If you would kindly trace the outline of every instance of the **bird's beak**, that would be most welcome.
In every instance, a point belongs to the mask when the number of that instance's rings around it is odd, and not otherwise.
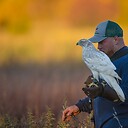
[[[77,45],[79,45],[78,41],[76,44]]]

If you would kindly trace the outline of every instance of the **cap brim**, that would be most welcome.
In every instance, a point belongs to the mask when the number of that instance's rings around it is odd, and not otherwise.
[[[93,38],[87,39],[94,43],[98,43],[98,42],[102,41],[108,37],[95,36],[91,37]]]

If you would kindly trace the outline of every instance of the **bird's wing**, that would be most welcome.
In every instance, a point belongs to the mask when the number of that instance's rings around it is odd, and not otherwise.
[[[110,60],[106,54],[105,55],[101,53],[98,53],[95,52],[91,53],[88,57],[84,56],[84,61],[90,69],[90,70],[99,72],[100,74],[100,72],[105,74],[108,75],[115,77],[119,79],[120,79],[120,78],[115,71],[116,69],[116,68]]]
[[[105,53],[104,55],[103,53],[98,51],[99,52],[92,52],[89,54],[88,52],[88,56],[84,55],[83,56],[83,60],[87,62],[86,63],[90,65],[90,68],[94,68],[99,70],[97,71],[101,70],[99,71],[103,71],[107,69],[114,70],[116,70],[116,68]],[[104,67],[106,68],[103,68]]]

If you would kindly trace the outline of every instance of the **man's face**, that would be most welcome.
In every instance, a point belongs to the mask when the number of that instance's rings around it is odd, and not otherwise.
[[[98,49],[103,52],[106,53],[110,58],[114,53],[114,41],[115,41],[113,37],[109,37],[104,40],[98,43]]]

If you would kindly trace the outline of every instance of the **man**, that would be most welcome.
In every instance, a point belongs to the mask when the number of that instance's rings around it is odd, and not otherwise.
[[[98,82],[98,87],[93,86],[89,88],[87,87],[86,86],[83,90],[87,96],[83,99],[79,100],[76,104],[71,106],[67,108],[63,111],[62,120],[64,121],[68,121],[71,119],[71,115],[76,115],[81,112],[87,112],[89,113],[93,108],[94,112],[95,128],[128,128],[128,47],[124,45],[123,35],[123,31],[121,27],[116,23],[108,20],[109,21],[101,22],[96,28],[95,35],[91,38],[89,40],[95,43],[97,42],[98,44],[98,49],[102,51],[108,55],[113,63],[116,67],[116,71],[121,78],[122,80],[118,82],[125,96],[125,102],[121,102],[118,96],[115,91],[106,84],[105,88],[104,86],[103,88],[102,82]],[[91,77],[89,76],[86,82],[86,85],[91,79]],[[93,100],[93,104],[92,106],[92,102]],[[91,98],[92,100],[89,99]]]

